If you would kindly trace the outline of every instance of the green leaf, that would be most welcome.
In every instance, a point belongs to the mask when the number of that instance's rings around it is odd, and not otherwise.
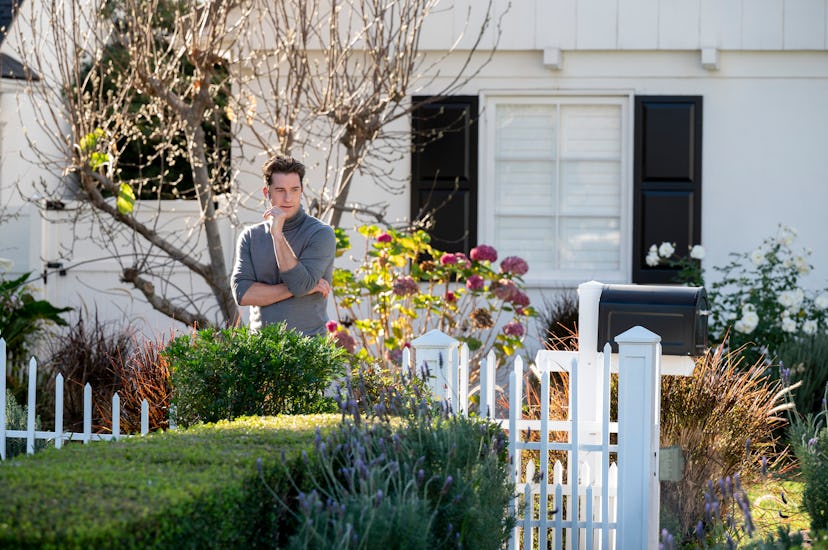
[[[79,144],[81,151],[86,152],[93,150],[96,146],[98,142],[104,135],[104,131],[100,128],[96,128],[94,131],[88,134],[81,139]]]
[[[96,170],[110,162],[110,158],[108,154],[100,152],[93,152],[89,158],[89,164],[91,168]]]
[[[135,200],[135,196],[131,186],[129,184],[121,183],[117,199],[117,207],[120,214],[130,214],[133,210]]]

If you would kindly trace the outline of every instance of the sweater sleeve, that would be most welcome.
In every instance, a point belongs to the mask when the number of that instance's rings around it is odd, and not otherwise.
[[[336,241],[333,229],[329,226],[323,225],[316,230],[297,257],[298,264],[290,270],[281,272],[282,279],[294,296],[303,296],[309,293],[321,278],[330,279],[331,272],[336,250]]]
[[[249,229],[242,232],[238,239],[236,249],[236,256],[231,277],[231,288],[235,302],[239,305],[243,296],[256,280],[253,265],[251,251],[251,233]]]

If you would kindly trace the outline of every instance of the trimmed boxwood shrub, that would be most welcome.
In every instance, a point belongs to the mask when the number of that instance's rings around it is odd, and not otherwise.
[[[243,419],[110,442],[100,442],[89,445],[71,444],[63,449],[47,449],[35,455],[18,457],[0,464],[0,548],[272,548],[282,545],[294,520],[274,505],[273,497],[258,474],[257,460],[261,458],[266,484],[283,499],[291,501],[296,490],[283,468],[301,473],[305,463],[299,458],[303,450],[311,450],[315,428],[321,426],[324,434],[336,424],[340,417],[331,415]]]
[[[323,394],[335,378],[345,372],[347,365],[346,352],[324,336],[307,337],[281,324],[266,326],[256,332],[246,327],[223,329],[208,328],[174,339],[163,352],[171,371],[176,421],[183,426],[201,422],[212,422],[249,415],[307,414],[336,411],[336,405]]]

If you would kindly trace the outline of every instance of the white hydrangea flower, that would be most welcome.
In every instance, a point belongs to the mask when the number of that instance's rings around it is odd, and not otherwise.
[[[799,309],[804,299],[804,291],[800,288],[782,291],[777,298],[778,303],[788,310],[795,311]]]
[[[646,257],[645,260],[648,266],[654,267],[658,265],[659,265],[660,261],[657,251],[654,255],[651,251]]]
[[[797,234],[797,230],[791,226],[780,225],[779,236],[778,234],[777,241],[778,243],[786,246],[790,246],[796,238]]]
[[[652,244],[649,249],[648,252],[648,254],[657,254],[658,252],[658,247],[655,245],[657,244]]]
[[[705,257],[705,249],[700,245],[694,245],[690,250],[690,257],[694,259],[700,260]]]
[[[758,267],[765,263],[765,255],[761,248],[758,248],[750,253],[750,258],[754,266]]]
[[[736,313],[732,311],[728,311],[723,314],[723,318],[727,321],[731,321],[737,318],[737,317]]]
[[[815,306],[821,309],[828,309],[828,292],[824,292],[817,296],[814,302]]]
[[[758,315],[754,312],[748,312],[743,315],[743,317],[734,323],[734,329],[741,333],[748,334],[752,333],[755,329],[758,324],[759,320]]]
[[[804,275],[810,273],[811,267],[803,256],[798,255],[793,258],[793,264],[796,268],[799,274]]]
[[[784,332],[793,333],[797,331],[797,327],[795,319],[788,316],[785,316],[782,320],[781,327]]]
[[[808,320],[803,323],[802,329],[805,334],[812,335],[816,333],[818,328],[817,320]]]
[[[660,257],[668,258],[674,254],[675,248],[673,244],[668,242],[662,242],[658,250]]]

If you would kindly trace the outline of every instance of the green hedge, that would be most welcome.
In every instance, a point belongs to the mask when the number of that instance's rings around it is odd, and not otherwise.
[[[324,396],[325,389],[347,370],[346,352],[325,336],[304,336],[282,324],[268,325],[255,332],[245,327],[223,329],[210,328],[176,338],[162,351],[170,366],[177,423],[183,426],[245,416],[328,413],[338,411],[333,400]]]
[[[278,546],[285,536],[279,529],[290,523],[260,480],[255,463],[261,457],[269,485],[284,496],[290,491],[284,464],[298,461],[302,450],[311,449],[317,425],[325,431],[334,427],[340,417],[332,415],[249,418],[111,442],[94,443],[89,447],[73,443],[62,450],[48,449],[36,454],[0,463],[0,548],[253,548]],[[289,466],[287,470],[302,470]]]

